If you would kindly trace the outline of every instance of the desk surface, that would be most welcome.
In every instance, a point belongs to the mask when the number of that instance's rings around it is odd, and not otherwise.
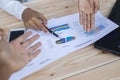
[[[120,59],[119,57],[107,52],[103,52],[94,48],[93,45],[90,45],[90,46],[72,53],[60,59],[38,71],[34,73],[23,79],[24,80],[120,80],[120,69],[119,71],[120,63]],[[47,18],[48,19],[54,17],[58,17],[78,12],[77,5],[76,6],[78,0],[35,0],[35,1],[27,3],[24,4],[44,14]],[[7,31],[12,28],[23,27],[24,25],[24,24],[12,16],[1,10],[0,11],[0,27]],[[106,16],[108,15],[113,5],[116,0],[100,0],[101,8],[101,12]]]

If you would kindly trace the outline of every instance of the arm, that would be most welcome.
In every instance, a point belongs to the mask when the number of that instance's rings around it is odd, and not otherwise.
[[[18,1],[12,0],[0,0],[0,8],[12,15],[14,16],[20,20],[22,20],[22,16],[21,16],[23,12],[27,7],[23,5]]]
[[[25,24],[26,28],[29,28],[37,30],[43,30],[44,32],[48,32],[48,31],[45,27],[47,26],[45,26],[47,23],[47,19],[40,13],[36,11],[25,6],[18,1],[12,0],[0,0],[0,8],[12,15],[19,19],[19,20],[23,20],[24,24]]]
[[[80,17],[80,22],[83,26],[85,31],[89,32],[90,30],[94,28],[95,20],[95,14],[99,9],[99,0],[79,0],[79,5],[78,5]]]
[[[10,76],[13,72],[10,68],[10,67],[7,66],[9,65],[1,64],[0,65],[0,73],[1,75],[0,76],[1,80],[8,80]],[[0,51],[0,53],[1,53],[1,52]],[[3,54],[3,53],[2,52],[2,54]]]
[[[39,42],[36,44],[28,48],[26,48],[32,44],[30,43],[32,43],[37,39],[40,37],[37,35],[36,35],[28,40],[26,41],[25,41],[31,34],[31,32],[28,32],[18,38],[10,43],[7,42],[6,35],[2,32],[0,30],[0,38],[1,36],[0,43],[0,79],[3,80],[8,80],[8,79],[12,73],[13,73],[21,69],[29,62],[40,53],[40,49],[37,49],[40,47],[41,43]],[[24,42],[22,45],[21,42]],[[19,66],[18,64],[19,62]]]

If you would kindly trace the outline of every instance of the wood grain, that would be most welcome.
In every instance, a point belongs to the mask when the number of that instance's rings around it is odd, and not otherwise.
[[[84,73],[73,76],[63,80],[120,80],[120,69],[119,71],[120,65],[120,60],[119,60],[117,61],[116,61],[107,65],[105,65],[101,67],[95,69]]]
[[[113,80],[119,78],[120,74],[119,70],[118,70],[120,66],[120,58],[108,52],[103,53],[103,52],[94,48],[93,45],[91,45],[87,47],[69,54],[69,55],[66,56],[60,59],[38,71],[30,75],[23,79],[24,80]],[[35,0],[35,1],[33,0],[33,2],[24,3],[24,5],[26,5],[31,8],[45,15],[46,18],[49,19],[53,17],[59,17],[74,13],[78,12],[78,7],[77,9],[78,4],[78,0]],[[1,10],[0,11],[0,26],[2,29],[3,27],[5,31],[9,31],[9,29],[13,28],[24,27],[24,26],[23,22],[20,21],[16,19],[16,18]],[[100,11],[106,16],[108,16],[110,11],[112,8],[116,0],[100,0],[100,4],[101,6]],[[109,75],[111,76],[106,76]],[[103,73],[105,74],[102,74]],[[99,75],[100,74],[102,75]],[[96,75],[98,76],[95,76]]]
[[[22,80],[35,80],[33,79],[40,80],[42,79],[47,80],[61,80],[67,77],[74,76],[72,75],[80,74],[87,71],[91,70],[98,67],[104,66],[104,65],[115,61],[120,59],[120,58],[111,54],[107,52],[108,53],[102,53],[102,51],[95,49],[94,48],[92,45],[90,46],[85,48],[72,53],[53,63],[49,65],[41,70],[31,75],[24,79]]]
[[[49,19],[53,17],[59,17],[67,15],[78,12],[78,7],[77,9],[78,5],[78,0],[36,0],[32,2],[25,3],[23,4],[45,15],[46,18]],[[20,21],[18,20],[14,17],[10,15],[9,14],[4,12],[5,11],[0,10],[0,15],[1,13],[0,18],[0,24],[1,24],[0,26],[6,26],[12,24],[17,24],[15,23]],[[109,16],[108,15],[113,5],[116,0],[100,0],[100,6],[101,4],[100,10],[105,16]],[[12,18],[12,19],[9,18],[13,17]],[[4,21],[6,22],[3,22]]]

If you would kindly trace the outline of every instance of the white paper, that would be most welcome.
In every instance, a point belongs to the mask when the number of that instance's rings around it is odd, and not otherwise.
[[[48,21],[48,27],[60,36],[63,40],[62,41],[64,42],[58,41],[61,39],[57,38],[51,34],[47,34],[41,31],[27,30],[33,32],[33,35],[38,34],[40,35],[40,37],[37,41],[32,44],[34,44],[39,41],[42,43],[42,46],[40,47],[42,51],[38,56],[29,63],[21,70],[15,73],[11,76],[10,80],[19,80],[36,71],[37,71],[51,63],[57,60],[70,53],[83,48],[93,43],[99,39],[106,35],[118,27],[118,25],[117,25],[103,16],[99,11],[95,16],[95,26],[96,26],[94,30],[93,30],[88,33],[83,30],[83,26],[79,24],[79,15],[78,13],[62,17],[58,18],[54,18]]]

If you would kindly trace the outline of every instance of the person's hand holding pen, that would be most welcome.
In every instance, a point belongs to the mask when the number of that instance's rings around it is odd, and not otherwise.
[[[47,19],[40,13],[36,11],[29,8],[28,8],[23,12],[22,19],[23,17],[23,21],[26,27],[29,28],[36,30],[41,30],[45,32],[48,32],[52,34],[56,37],[59,37],[59,35],[58,35],[54,32],[48,28],[47,28],[46,24],[47,26]]]
[[[24,23],[26,27],[26,28],[30,28],[36,30],[41,30],[45,32],[49,32],[48,31],[45,27],[47,27],[44,25],[47,25],[47,19],[40,13],[32,9],[28,8],[25,10],[24,11],[22,15],[22,18]]]

